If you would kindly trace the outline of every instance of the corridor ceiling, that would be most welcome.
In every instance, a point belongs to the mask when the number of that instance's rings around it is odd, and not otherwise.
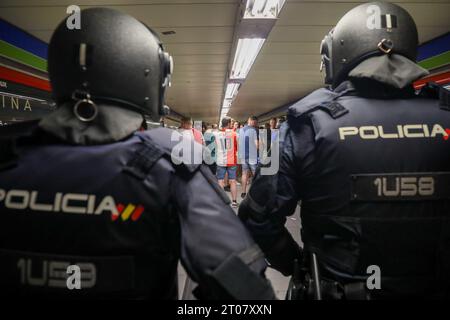
[[[219,118],[219,111],[222,101],[226,74],[230,59],[234,29],[236,25],[240,0],[96,0],[90,1],[80,0],[76,3],[82,8],[94,6],[104,6],[114,8],[130,14],[153,28],[159,33],[166,48],[174,57],[175,67],[172,85],[168,92],[167,104],[176,111],[197,120],[216,122]],[[325,34],[331,29],[345,12],[361,2],[349,0],[345,1],[323,0],[315,1],[287,0],[277,21],[230,109],[229,115],[243,121],[250,114],[259,115],[300,98],[313,90],[322,86],[323,78],[319,71],[320,57],[318,53],[320,42]],[[12,23],[44,41],[48,42],[55,27],[66,15],[66,7],[73,4],[73,0],[0,0],[0,17]],[[450,30],[450,0],[443,1],[433,0],[423,1],[405,0],[395,2],[409,11],[418,25],[420,42],[425,42]],[[173,30],[174,34],[162,34]]]

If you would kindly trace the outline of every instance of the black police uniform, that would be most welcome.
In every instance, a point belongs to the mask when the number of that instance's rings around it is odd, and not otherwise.
[[[172,140],[173,131],[163,128],[140,132],[145,117],[157,121],[169,110],[164,104],[164,92],[170,85],[173,61],[154,31],[131,16],[108,8],[89,8],[81,11],[83,25],[81,29],[69,30],[64,19],[53,33],[49,46],[48,65],[53,97],[59,108],[39,122],[8,126],[0,132],[0,190],[0,294],[45,294],[57,296],[155,298],[176,298],[177,263],[180,258],[190,277],[200,285],[195,294],[201,298],[269,299],[275,296],[263,273],[266,265],[261,251],[255,244],[230,207],[226,196],[203,165],[174,165],[170,152],[179,143]],[[77,277],[81,273],[81,289],[77,289]]]
[[[241,205],[239,214],[273,266],[286,274],[292,274],[295,259],[302,259],[302,253],[284,226],[286,217],[294,213],[298,201],[301,200],[302,239],[305,252],[317,254],[323,281],[338,282],[341,288],[350,283],[365,282],[368,277],[367,268],[372,265],[379,266],[381,273],[381,289],[370,291],[372,297],[419,295],[431,297],[449,294],[450,280],[450,108],[438,100],[416,96],[410,90],[377,90],[366,86],[371,81],[356,86],[346,80],[334,90],[320,88],[288,109],[288,125],[282,129],[282,146],[279,174],[272,176],[263,176],[258,174],[246,199]]]
[[[126,138],[112,143],[93,145],[78,145],[60,139],[37,126],[35,121],[28,129],[14,130],[14,126],[4,127],[8,132],[2,134],[0,166],[0,280],[1,294],[74,295],[80,297],[177,298],[177,265],[179,257],[193,280],[199,283],[198,296],[205,298],[273,298],[273,292],[263,273],[266,266],[262,254],[230,207],[228,198],[214,181],[212,174],[204,165],[173,165],[170,158],[172,131],[164,128],[137,132]],[[66,279],[68,265],[79,265],[82,278],[80,290],[68,290]]]

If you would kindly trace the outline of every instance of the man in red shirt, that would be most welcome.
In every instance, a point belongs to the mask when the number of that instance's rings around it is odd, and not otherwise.
[[[195,141],[203,145],[204,143],[203,135],[202,135],[201,131],[200,131],[192,126],[192,120],[193,119],[184,117],[184,118],[181,119],[180,129],[179,127],[180,132],[188,131],[192,133],[193,136]]]
[[[237,134],[232,130],[230,118],[222,118],[222,127],[220,131],[216,133],[215,144],[216,142],[217,168],[216,175],[222,188],[224,187],[224,180],[226,173],[228,173],[228,177],[232,199],[232,208],[238,208],[237,199],[236,177],[237,163]]]

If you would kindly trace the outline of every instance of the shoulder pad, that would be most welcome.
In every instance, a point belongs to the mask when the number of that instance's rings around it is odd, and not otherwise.
[[[151,141],[155,146],[160,148],[170,155],[171,151],[176,143],[171,141],[172,135],[175,131],[170,129],[164,128],[157,128],[149,130],[140,132],[136,134],[144,140]]]
[[[16,166],[18,157],[16,153],[15,146],[15,140],[14,138],[2,137],[0,135],[0,171],[8,169]]]
[[[279,140],[280,144],[284,142],[287,134],[289,130],[289,121],[286,121],[280,126],[279,131]]]
[[[440,85],[434,82],[428,82],[417,92],[417,96],[419,97],[431,99],[438,99],[439,101],[440,108],[447,111],[450,111],[450,86]]]
[[[190,172],[193,172],[197,170],[201,163],[202,158],[203,154],[203,150],[202,145],[199,149],[201,153],[198,158],[201,161],[198,163],[175,163],[172,160],[172,151],[176,148],[180,148],[181,138],[185,138],[187,137],[180,134],[180,133],[174,130],[165,128],[157,128],[137,133],[138,136],[149,144],[153,145],[154,147],[163,151],[163,155],[167,157],[173,164],[175,169],[186,169]],[[191,141],[195,144],[197,142]]]
[[[0,171],[8,169],[17,166],[18,156],[16,150],[17,141],[22,138],[26,137],[31,136],[36,129],[39,122],[39,120],[34,120],[30,121],[25,121],[16,123],[10,125],[0,126]]]
[[[346,91],[338,93],[325,88],[321,88],[313,92],[290,107],[289,106],[288,115],[294,117],[300,117],[304,115],[317,110],[320,109],[325,111],[334,119],[338,118],[348,113],[348,110],[339,103],[336,100],[347,92]]]
[[[27,121],[19,122],[12,124],[8,125],[0,126],[0,137],[17,137],[31,134],[38,126],[38,124],[40,120],[30,120],[32,121]]]

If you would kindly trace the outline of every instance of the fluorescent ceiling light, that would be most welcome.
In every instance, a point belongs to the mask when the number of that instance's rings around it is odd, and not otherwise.
[[[232,100],[236,95],[239,89],[240,84],[238,83],[229,83],[227,86],[225,94],[225,99],[228,99]]]
[[[224,99],[224,100],[221,111],[221,117],[223,117],[227,115],[230,109],[231,103],[232,100],[228,99]]]
[[[279,13],[285,2],[285,0],[247,0],[245,13],[244,14],[244,19],[276,19]]]
[[[232,100],[230,99],[224,99],[222,106],[223,109],[228,108],[230,108]]]
[[[265,39],[259,38],[246,38],[242,39],[239,39],[238,42],[233,64],[230,79],[245,79],[247,76],[258,54],[264,43]]]

